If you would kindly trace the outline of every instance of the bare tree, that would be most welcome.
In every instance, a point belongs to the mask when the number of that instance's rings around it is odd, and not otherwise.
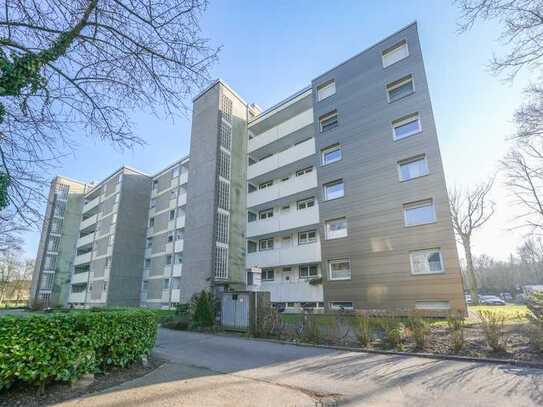
[[[208,81],[210,68],[217,58],[218,49],[211,47],[207,39],[201,37],[199,19],[206,6],[206,0],[39,0],[5,0],[0,16],[0,174],[8,178],[8,202],[15,215],[33,225],[39,218],[37,207],[45,198],[43,192],[46,185],[43,175],[61,157],[76,147],[75,133],[80,133],[112,143],[115,147],[130,148],[143,142],[133,133],[129,114],[136,109],[171,118],[186,110],[185,98]]]
[[[466,261],[466,276],[469,281],[469,285],[473,304],[478,304],[477,288],[478,288],[472,252],[472,237],[474,232],[482,227],[493,215],[495,206],[494,202],[490,200],[489,195],[492,189],[494,182],[494,177],[490,180],[473,188],[474,189],[464,191],[456,189],[449,193],[451,215],[453,226],[457,239],[464,249]]]

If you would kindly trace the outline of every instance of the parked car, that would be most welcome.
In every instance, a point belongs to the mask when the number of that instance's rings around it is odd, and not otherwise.
[[[502,306],[506,305],[505,301],[504,301],[498,297],[493,295],[482,295],[480,296],[479,297],[479,303],[483,305],[495,305]]]

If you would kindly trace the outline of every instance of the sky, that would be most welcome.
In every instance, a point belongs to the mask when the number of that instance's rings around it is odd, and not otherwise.
[[[412,22],[417,21],[448,188],[468,186],[481,182],[496,172],[509,144],[507,140],[513,133],[512,115],[522,100],[522,89],[528,84],[529,74],[523,73],[511,83],[489,73],[488,63],[493,54],[503,53],[503,46],[497,40],[502,28],[495,22],[480,24],[467,33],[459,34],[457,25],[459,12],[448,0],[394,1],[338,1],[331,7],[330,1],[260,1],[210,0],[209,6],[201,21],[202,35],[210,40],[212,45],[223,47],[210,77],[223,79],[249,103],[254,102],[264,109],[271,106],[310,84],[312,79]],[[124,152],[100,141],[82,138],[74,154],[63,159],[50,175],[59,174],[84,181],[101,180],[124,164],[152,174],[190,152],[190,115],[173,120],[164,120],[136,110],[131,114],[136,134],[146,140],[146,145]],[[516,251],[525,233],[512,228],[517,210],[511,206],[507,191],[499,179],[492,195],[496,205],[495,217],[474,236],[473,252],[477,255],[484,253],[503,260]],[[25,233],[26,256],[35,257],[39,238],[38,231]]]

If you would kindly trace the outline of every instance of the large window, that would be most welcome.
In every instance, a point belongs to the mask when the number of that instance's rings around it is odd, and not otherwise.
[[[269,181],[264,182],[260,184],[259,185],[259,189],[263,189],[271,187],[273,184],[273,180],[269,180]]]
[[[329,280],[347,280],[351,279],[351,265],[349,259],[339,259],[335,260],[328,260],[329,274]]]
[[[335,94],[336,92],[335,81],[332,79],[322,84],[317,87],[317,97],[318,101],[321,101]]]
[[[219,175],[228,180],[230,179],[230,157],[227,153],[222,150],[219,150],[218,160],[219,174]]]
[[[272,269],[262,269],[261,276],[262,281],[273,281],[274,279],[274,270]]]
[[[393,102],[405,97],[414,93],[414,84],[412,75],[408,75],[400,79],[391,83],[387,84],[386,88],[387,92],[388,101]]]
[[[225,181],[221,179],[219,179],[218,186],[218,207],[221,208],[225,210],[229,210],[230,196],[230,185]]]
[[[228,150],[231,150],[231,142],[232,128],[228,125],[226,123],[222,122],[220,126],[219,133],[220,131],[220,140],[221,146]]]
[[[268,209],[262,210],[259,213],[259,219],[262,220],[268,219],[273,217],[273,208]]]
[[[335,146],[328,147],[322,150],[321,153],[321,159],[322,165],[327,165],[341,160],[342,158],[342,153],[341,146],[339,145],[333,145]]]
[[[273,250],[274,245],[274,241],[273,238],[269,238],[271,239],[263,239],[259,240],[259,250],[262,251],[269,250]]]
[[[348,234],[347,229],[347,221],[345,217],[341,218],[326,221],[325,225],[326,239],[328,240],[340,238],[347,237]]]
[[[232,100],[227,97],[224,95],[222,95],[221,106],[222,115],[225,120],[230,123],[232,122],[232,111],[233,105]]]
[[[398,166],[399,176],[400,181],[405,181],[424,176],[428,174],[428,166],[425,154],[421,155],[404,160],[398,162]]]
[[[298,233],[298,243],[299,245],[308,244],[316,242],[316,230],[312,230],[308,231],[303,231]]]
[[[422,131],[420,119],[418,113],[414,113],[396,120],[392,122],[393,136],[394,141],[397,141],[419,133]]]
[[[229,213],[217,212],[217,218],[216,241],[218,242],[227,244],[229,239]]]
[[[324,200],[330,200],[340,198],[344,196],[344,185],[343,180],[338,180],[328,183],[323,186],[323,190]]]
[[[329,302],[330,309],[332,310],[341,311],[348,310],[352,310],[354,309],[353,304],[352,302],[346,301],[336,301],[334,302]]]
[[[306,209],[314,206],[315,204],[315,198],[313,197],[302,200],[298,201],[297,202],[297,209],[300,210]]]
[[[296,171],[296,175],[297,177],[300,176],[310,173],[313,171],[313,167],[307,167]]]
[[[435,249],[418,250],[410,253],[411,272],[416,275],[423,274],[429,274],[440,273],[444,272],[442,257],[440,249],[437,248]]]
[[[338,115],[336,110],[333,111],[328,113],[324,115],[320,116],[319,121],[320,127],[320,131],[323,132],[330,130],[334,128],[338,125]]]
[[[407,42],[403,40],[382,52],[382,59],[383,69],[409,56],[409,52]]]
[[[299,268],[299,278],[301,279],[305,279],[319,276],[318,267],[319,266],[312,264],[314,265],[300,265]]]
[[[431,223],[435,222],[435,212],[432,198],[427,200],[404,204],[404,212],[405,226],[411,226],[422,225]]]
[[[215,273],[215,279],[228,279],[228,247],[216,246]]]

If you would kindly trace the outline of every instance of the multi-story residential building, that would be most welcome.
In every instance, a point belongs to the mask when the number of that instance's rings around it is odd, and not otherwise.
[[[449,212],[446,186],[416,24],[412,24],[314,79],[307,87],[265,111],[247,103],[222,80],[215,81],[194,98],[190,155],[151,177],[139,173],[138,199],[125,199],[125,187],[115,187],[104,194],[105,186],[115,181],[116,173],[87,194],[82,220],[69,302],[88,305],[131,304],[166,308],[178,302],[187,302],[199,290],[212,288],[218,295],[225,290],[269,290],[272,302],[281,308],[376,309],[382,308],[435,310],[465,309],[460,270]],[[94,207],[113,198],[110,214],[103,211],[102,220],[118,214],[118,222],[104,221],[98,240]],[[121,189],[120,202],[115,201],[113,189]],[[120,233],[131,226],[134,233]],[[121,228],[121,216],[127,224]]]
[[[73,264],[76,242],[78,238],[77,231],[81,216],[82,203],[85,192],[93,186],[64,177],[58,176],[52,180],[48,197],[48,204],[44,218],[32,282],[30,300],[31,304],[40,304],[44,306],[59,306],[64,305],[67,299],[70,287],[69,283]]]

